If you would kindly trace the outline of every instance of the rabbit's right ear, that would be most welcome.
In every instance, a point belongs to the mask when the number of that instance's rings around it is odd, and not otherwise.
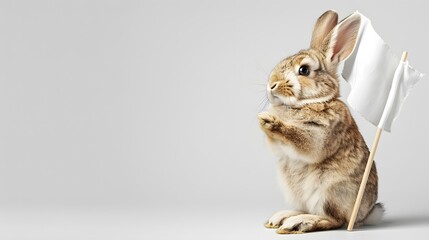
[[[322,44],[324,40],[333,28],[337,25],[338,21],[338,15],[335,11],[331,10],[328,10],[318,18],[314,27],[311,43],[310,47],[313,48],[317,49],[322,47]]]
[[[325,54],[328,62],[337,64],[347,59],[352,53],[358,39],[359,31],[361,22],[361,18],[359,12],[355,12],[343,20],[335,26],[326,38],[322,44],[322,50]]]

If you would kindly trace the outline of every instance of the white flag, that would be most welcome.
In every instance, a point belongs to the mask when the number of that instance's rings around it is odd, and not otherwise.
[[[359,31],[358,39],[353,54],[345,61],[342,74],[345,80],[351,84],[351,91],[348,100],[349,105],[357,111],[373,124],[386,131],[390,132],[392,123],[397,116],[404,101],[412,87],[422,78],[423,74],[410,67],[407,61],[400,63],[400,59],[391,52],[389,47],[379,35],[375,31],[371,24],[370,20],[361,14],[357,12],[361,17],[361,25]]]

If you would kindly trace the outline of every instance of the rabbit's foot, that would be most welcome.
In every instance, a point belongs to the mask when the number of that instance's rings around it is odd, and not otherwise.
[[[278,228],[276,232],[280,234],[293,234],[309,232],[316,231],[324,230],[333,229],[341,227],[342,223],[339,222],[329,217],[315,215],[309,214],[303,214],[299,215],[290,217],[283,221],[282,225]]]
[[[279,228],[282,224],[287,218],[301,214],[303,213],[299,211],[293,211],[283,210],[275,213],[271,216],[265,224],[265,227],[268,228]]]

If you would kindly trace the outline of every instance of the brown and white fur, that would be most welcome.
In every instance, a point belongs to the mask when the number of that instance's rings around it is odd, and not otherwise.
[[[269,228],[278,228],[277,233],[298,233],[339,228],[346,224],[349,220],[368,157],[369,151],[347,106],[339,98],[339,83],[337,71],[338,65],[353,52],[360,24],[360,17],[356,14],[351,15],[339,23],[337,13],[328,10],[317,20],[312,36],[311,47],[281,61],[270,74],[267,89],[270,102],[269,110],[258,115],[261,129],[265,132],[269,146],[280,159],[278,163],[278,170],[282,188],[287,200],[296,208],[292,211],[278,211],[264,225]],[[377,197],[378,179],[375,165],[373,165],[357,219],[357,225],[368,221],[374,223],[380,220],[383,213],[382,204],[376,204]]]

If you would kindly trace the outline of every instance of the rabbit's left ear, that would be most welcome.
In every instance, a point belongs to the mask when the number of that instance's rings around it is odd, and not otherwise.
[[[338,21],[338,15],[335,11],[331,10],[328,10],[318,18],[314,27],[313,33],[312,34],[312,38],[310,47],[312,48],[319,49],[321,46],[323,42],[332,29],[337,25]]]
[[[333,63],[337,64],[340,62],[346,60],[350,56],[354,49],[358,37],[361,20],[360,14],[356,12],[346,18],[336,25],[325,39],[322,45],[322,51],[325,52],[326,57],[327,61]]]

